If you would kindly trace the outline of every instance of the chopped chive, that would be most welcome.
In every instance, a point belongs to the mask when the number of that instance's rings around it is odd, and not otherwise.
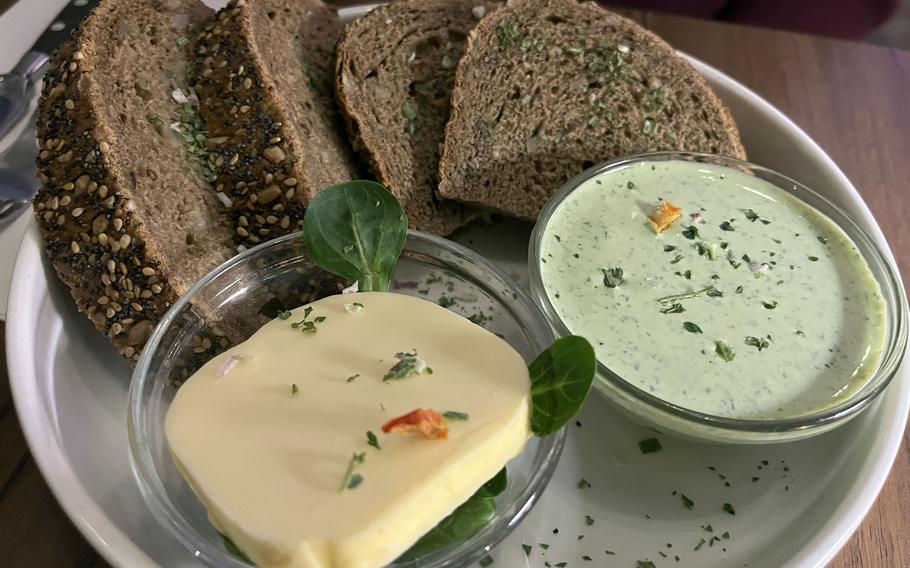
[[[372,446],[377,449],[381,449],[377,436],[371,431],[367,431],[366,433],[368,445]]]
[[[684,494],[680,492],[679,496],[680,494],[681,501],[684,507],[689,510],[693,509],[695,502],[689,498]]]
[[[731,515],[736,515],[735,510],[732,504],[730,503],[724,503],[723,506],[723,511]]]
[[[292,394],[296,394],[299,392],[299,388],[297,384],[292,382],[291,389]]]

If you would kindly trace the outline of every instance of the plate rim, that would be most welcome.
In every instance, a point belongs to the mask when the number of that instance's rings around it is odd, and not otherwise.
[[[82,534],[104,558],[114,566],[153,566],[157,565],[106,513],[89,495],[75,474],[54,431],[54,424],[44,415],[34,371],[33,350],[22,349],[26,336],[33,344],[34,332],[26,313],[26,306],[35,305],[23,299],[47,292],[36,290],[30,280],[37,274],[43,274],[40,240],[35,222],[31,220],[17,254],[10,291],[6,339],[6,349],[11,392],[24,437],[43,477],[57,501]],[[820,567],[827,564],[842,548],[860,525],[875,502],[888,477],[899,450],[910,407],[910,380],[903,366],[901,376],[887,389],[881,402],[894,406],[893,414],[876,416],[875,421],[886,423],[887,429],[872,441],[878,447],[878,457],[867,462],[834,512],[787,564],[798,566]],[[871,230],[872,236],[884,244],[888,259],[894,264],[893,254],[878,224],[860,193],[825,151],[807,133],[767,100],[720,70],[694,57],[680,52],[712,85],[735,91],[755,109],[794,134],[794,139],[818,159],[850,192],[852,203]],[[371,6],[340,9],[340,15],[349,17],[363,13]],[[882,413],[881,403],[869,411]]]

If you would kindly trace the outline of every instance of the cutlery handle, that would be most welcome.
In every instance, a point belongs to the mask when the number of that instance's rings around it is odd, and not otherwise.
[[[32,76],[40,70],[46,63],[49,59],[49,54],[33,50],[26,53],[20,60],[11,72],[12,74],[19,75],[31,80]]]

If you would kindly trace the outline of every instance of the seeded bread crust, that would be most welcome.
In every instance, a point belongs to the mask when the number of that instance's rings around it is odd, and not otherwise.
[[[456,65],[464,49],[468,33],[486,13],[493,10],[498,4],[476,0],[397,0],[378,7],[347,26],[337,48],[336,77],[336,94],[354,147],[369,165],[373,175],[398,198],[406,211],[411,228],[445,236],[477,216],[476,212],[458,203],[440,199],[436,196],[439,156],[449,115],[451,94]]]
[[[149,38],[135,33],[157,34],[159,50],[145,53],[150,58],[174,58],[188,27],[209,17],[212,11],[194,0],[144,0],[127,3],[104,0],[82,24],[81,31],[58,50],[45,74],[37,128],[39,153],[37,163],[42,186],[33,204],[47,254],[78,307],[127,359],[135,363],[147,338],[164,313],[191,282],[232,255],[229,227],[213,226],[205,237],[206,254],[201,258],[177,258],[163,250],[164,241],[150,230],[150,225],[171,224],[174,231],[189,230],[174,219],[155,219],[155,210],[146,206],[158,191],[182,191],[154,183],[160,171],[183,184],[183,202],[189,214],[211,219],[219,215],[217,202],[178,142],[164,138],[174,134],[144,115],[143,105],[177,110],[168,93],[149,92],[126,72],[122,84],[110,78],[109,62],[117,58],[126,45],[137,46]],[[135,96],[131,88],[140,93],[135,111],[113,122],[107,114],[113,101]],[[152,149],[163,149],[155,164],[144,167],[134,161],[130,152],[147,144]],[[200,354],[224,344],[225,340],[214,335],[198,338]],[[197,266],[192,274],[179,267],[187,263]]]
[[[342,27],[334,10],[318,0],[260,0],[253,2],[235,0],[222,10],[200,37],[195,69],[195,87],[200,100],[201,113],[208,126],[211,154],[216,174],[216,190],[225,193],[232,202],[232,219],[236,242],[245,248],[297,229],[307,204],[323,188],[356,178],[358,169],[351,150],[343,136],[343,125],[331,92],[333,50]],[[294,54],[295,62],[280,69],[279,58]],[[278,81],[293,81],[293,88],[278,89]],[[261,29],[264,18],[271,22],[269,34]],[[300,26],[288,31],[287,26]]]
[[[661,150],[689,150],[746,158],[732,115],[699,74],[664,41],[632,21],[592,4],[571,0],[510,0],[507,5],[483,19],[473,30],[457,70],[449,121],[440,166],[439,196],[494,209],[516,217],[533,220],[550,197],[568,180],[592,165],[624,155]]]

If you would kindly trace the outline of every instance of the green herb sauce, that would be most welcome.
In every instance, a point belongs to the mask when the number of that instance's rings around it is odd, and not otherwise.
[[[543,235],[541,255],[551,261],[540,266],[544,287],[555,309],[572,333],[589,338],[602,364],[642,390],[686,408],[720,416],[755,419],[792,417],[832,406],[853,394],[878,366],[884,341],[884,304],[880,290],[863,258],[844,232],[824,215],[769,183],[735,170],[680,160],[633,164],[587,180],[555,210]],[[658,236],[646,219],[664,199],[683,209],[683,216]],[[622,277],[605,279],[605,268]]]

